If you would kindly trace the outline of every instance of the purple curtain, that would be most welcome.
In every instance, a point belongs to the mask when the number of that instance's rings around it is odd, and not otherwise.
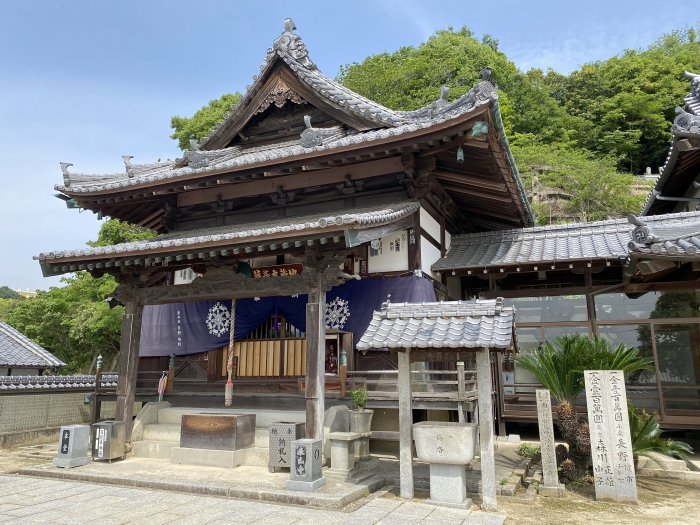
[[[224,299],[218,301],[205,301],[154,306],[145,306],[143,316],[140,349],[140,356],[186,355],[219,348],[227,344],[229,339],[231,301]],[[433,284],[428,279],[414,276],[399,277],[368,278],[358,281],[349,281],[330,290],[326,295],[326,327],[353,333],[353,340],[357,342],[368,326],[374,312],[388,299],[392,302],[423,302],[436,300]],[[306,330],[306,295],[275,297],[242,299],[237,301],[234,338],[239,341],[263,323],[273,314],[283,315],[287,321],[302,331]]]

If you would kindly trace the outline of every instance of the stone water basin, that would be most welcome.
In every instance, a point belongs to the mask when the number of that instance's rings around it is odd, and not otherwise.
[[[467,465],[474,458],[476,447],[476,439],[478,426],[474,423],[443,422],[431,421],[417,423],[412,425],[417,456],[419,460],[427,463],[434,464]]]

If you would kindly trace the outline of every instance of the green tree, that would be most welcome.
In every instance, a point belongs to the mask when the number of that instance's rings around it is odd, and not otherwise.
[[[0,286],[0,299],[20,299],[21,297],[19,294],[7,286]]]
[[[670,124],[674,117],[674,108],[680,104],[689,90],[689,82],[683,75],[683,71],[700,71],[700,42],[695,29],[688,28],[665,35],[647,49],[631,50],[606,60],[587,64],[567,76],[551,71],[544,76],[544,81],[551,95],[562,104],[568,114],[576,118],[576,125],[572,130],[577,146],[604,156],[612,155],[617,160],[618,168],[635,173],[643,171],[646,166],[658,167],[665,157],[670,137]]]
[[[170,138],[176,139],[181,150],[186,150],[190,149],[190,138],[200,139],[207,135],[209,131],[215,128],[224,118],[226,113],[231,111],[233,107],[240,101],[241,93],[229,93],[223,95],[219,98],[211,101],[205,106],[201,108],[191,117],[173,116],[171,119],[171,127],[174,131]]]
[[[36,297],[17,302],[9,307],[4,314],[0,304],[0,315],[4,315],[10,324],[53,353],[67,364],[64,372],[69,373],[90,371],[98,354],[102,354],[108,367],[116,361],[120,344],[121,320],[123,313],[123,307],[110,308],[104,300],[113,293],[117,282],[108,274],[95,279],[88,272],[79,272],[74,275],[62,279],[63,287],[52,287],[47,291],[39,291]],[[88,242],[92,246],[102,246],[145,239],[155,236],[154,232],[113,218],[102,225],[97,240]]]
[[[112,277],[107,275],[96,279],[85,272],[80,272],[72,276],[61,279],[65,286],[59,287],[52,287],[47,291],[39,291],[37,296],[18,303],[10,310],[7,320],[10,324],[64,361],[67,365],[64,371],[70,373],[88,371],[98,354],[102,354],[108,364],[113,361],[119,350],[121,320],[123,309],[119,307],[113,309],[104,301],[114,290],[116,284]]]
[[[101,227],[96,241],[88,241],[87,244],[94,247],[111,245],[129,242],[144,240],[154,237],[156,234],[153,230],[135,225],[118,219],[110,219],[104,223]]]
[[[564,144],[541,144],[534,135],[520,135],[513,141],[512,149],[525,186],[533,191],[538,184],[552,188],[559,188],[570,197],[562,203],[564,215],[575,221],[592,221],[620,217],[639,211],[649,190],[650,184],[632,175],[618,172],[613,157],[599,157],[587,151]],[[533,210],[538,224],[546,224],[550,222],[549,202],[533,202]],[[634,191],[636,185],[639,189]]]

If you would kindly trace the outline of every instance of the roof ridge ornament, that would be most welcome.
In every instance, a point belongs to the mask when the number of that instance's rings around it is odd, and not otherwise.
[[[650,244],[658,240],[658,236],[653,233],[649,225],[644,222],[639,218],[629,213],[628,217],[628,221],[632,224],[636,226],[631,233],[632,238],[631,245],[636,244]]]
[[[131,171],[132,167],[132,163],[129,161],[134,157],[130,155],[123,155],[122,158],[125,165],[126,172],[129,178],[133,178],[134,175]]]
[[[700,74],[696,74],[691,72],[685,71],[684,74],[685,77],[691,80],[691,93],[695,96],[700,96]]]
[[[70,185],[70,174],[68,171],[68,167],[73,166],[73,164],[71,163],[64,162],[60,162],[61,169],[63,174],[64,186],[69,187]]]
[[[316,70],[317,66],[310,58],[305,45],[300,36],[292,32],[297,29],[291,18],[286,18],[284,22],[284,32],[273,42],[272,47],[268,52],[268,58],[275,52],[289,56],[300,65],[307,69]]]
[[[431,103],[429,111],[429,117],[433,118],[439,113],[447,106],[449,105],[448,96],[449,90],[449,86],[443,85],[440,90],[440,96],[438,99]]]
[[[672,133],[682,132],[700,134],[700,117],[686,111],[679,107],[675,107],[675,111],[677,115],[675,118],[671,129]]]
[[[305,114],[303,118],[306,127],[300,135],[300,145],[305,148],[310,148],[323,145],[323,139],[334,134],[335,130],[330,129],[316,128],[312,127],[311,122],[311,116]]]

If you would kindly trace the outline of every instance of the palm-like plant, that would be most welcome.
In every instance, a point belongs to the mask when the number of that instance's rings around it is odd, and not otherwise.
[[[663,438],[661,428],[654,415],[643,411],[639,414],[633,404],[628,403],[628,408],[633,454],[635,459],[639,456],[644,456],[649,457],[652,461],[656,461],[656,458],[650,454],[654,452],[684,460],[688,464],[695,468],[689,460],[689,455],[693,450],[691,446],[686,443],[668,438]]]
[[[626,373],[653,368],[653,363],[651,359],[640,356],[638,348],[628,347],[621,343],[613,350],[609,342],[599,337],[575,334],[558,337],[553,344],[546,340],[534,353],[517,356],[516,364],[532,373],[557,401],[558,426],[564,440],[568,443],[570,455],[580,461],[575,461],[581,469],[586,469],[590,461],[590,439],[587,425],[579,420],[573,402],[585,389],[583,370],[621,370]]]

